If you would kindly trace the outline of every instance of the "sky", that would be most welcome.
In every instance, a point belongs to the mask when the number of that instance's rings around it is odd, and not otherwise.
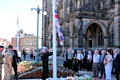
[[[41,9],[42,7],[42,0],[0,0],[0,38],[4,38],[10,40],[11,42],[11,37],[14,37],[17,32],[18,27],[20,28],[18,29],[23,29],[24,33],[28,33],[29,35],[29,33],[34,34],[36,35],[37,23],[37,15],[35,10],[31,11],[31,8],[37,8],[38,4],[39,5]],[[41,10],[39,21],[39,26],[41,32],[42,13],[42,12]],[[17,27],[17,14],[19,17],[19,24]],[[40,31],[39,34],[41,34]]]

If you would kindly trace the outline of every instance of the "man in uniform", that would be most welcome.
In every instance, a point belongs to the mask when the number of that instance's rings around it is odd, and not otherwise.
[[[3,57],[2,52],[4,49],[4,47],[0,45],[0,80],[2,80],[2,69]]]

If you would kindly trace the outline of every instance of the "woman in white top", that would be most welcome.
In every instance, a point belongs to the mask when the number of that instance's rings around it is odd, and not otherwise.
[[[109,49],[107,52],[107,54],[104,60],[105,67],[106,79],[107,80],[112,80],[111,77],[112,65],[112,60],[113,62],[112,55],[110,53]]]
[[[77,52],[77,56],[76,57],[78,61],[78,67],[80,64],[80,70],[81,70],[83,59],[84,58],[81,50],[78,50]]]

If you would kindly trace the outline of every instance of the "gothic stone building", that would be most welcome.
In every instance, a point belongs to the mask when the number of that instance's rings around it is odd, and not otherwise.
[[[102,48],[113,47],[119,47],[120,45],[120,35],[119,37],[120,31],[120,0],[56,0],[57,9],[59,14],[60,25],[61,25],[63,31],[64,39],[64,44],[62,47],[62,49],[66,47],[76,47],[93,48],[98,47]],[[43,0],[43,8],[47,10],[48,14],[47,16],[43,16],[43,45],[50,47],[52,47],[52,0]],[[61,46],[58,44],[57,46],[60,48]]]

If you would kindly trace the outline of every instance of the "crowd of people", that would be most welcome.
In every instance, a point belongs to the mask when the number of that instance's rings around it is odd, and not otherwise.
[[[23,60],[26,60],[27,56],[28,57],[25,49],[22,51],[17,50],[13,49],[13,47],[14,46],[10,45],[9,44],[8,49],[9,50],[5,51],[4,56],[2,53],[4,49],[4,46],[0,46],[0,80],[13,80],[12,75],[12,69],[13,69],[15,76],[14,80],[18,80],[18,79],[17,64],[22,61],[21,56],[23,53]],[[48,69],[49,65],[48,67],[49,56],[52,55],[52,49],[47,50],[49,49],[41,49],[43,50],[39,51],[39,53],[36,52],[36,49],[35,51],[33,50],[30,51],[30,60],[35,60],[37,55],[37,54],[42,54],[38,57],[41,57],[42,64],[43,70],[42,75],[43,73],[42,78],[44,80],[47,78],[48,78],[48,71],[49,67]],[[4,70],[4,75],[2,78],[2,73],[1,75],[2,71],[2,67]]]
[[[107,80],[111,80],[112,76],[112,72],[114,71],[116,76],[116,79],[119,80],[120,62],[120,50],[119,48],[113,49],[97,49],[93,50],[79,49],[74,49],[74,50],[70,47],[71,48],[67,48],[64,52],[64,55],[63,60],[64,58],[64,62],[63,66],[69,69],[71,69],[77,72],[81,70],[93,71],[93,77],[98,77],[99,79],[104,78]],[[4,76],[2,80],[10,80],[11,78],[12,73],[12,69],[14,70],[15,76],[15,80],[18,80],[17,67],[17,63],[22,61],[21,58],[21,52],[16,50],[14,50],[12,45],[9,45],[8,47],[8,51],[5,52],[4,56],[2,55],[0,53],[0,71],[2,67],[1,65],[3,65],[5,75]],[[48,67],[49,56],[53,54],[52,51],[52,49],[47,50],[45,49],[40,50],[42,51],[38,51],[41,53],[40,58],[41,56],[42,65],[43,69],[42,78],[44,80],[48,77],[48,73],[49,65]],[[30,55],[30,59],[32,60],[36,60],[38,55],[36,51],[31,50]],[[23,56],[23,60],[26,60],[26,50],[23,50],[22,52]],[[3,46],[0,46],[0,52],[2,52],[4,48]],[[4,61],[1,60],[3,60],[2,58],[4,57]],[[1,75],[0,73],[0,77],[1,79]],[[100,72],[100,76],[99,74]],[[46,53],[48,54],[45,54]]]
[[[64,62],[63,66],[69,69],[71,69],[77,72],[80,70],[83,70],[92,71],[94,75],[92,76],[100,79],[102,78],[105,78],[107,80],[112,80],[112,72],[115,72],[116,78],[118,80],[119,80],[120,63],[120,50],[119,48],[113,49],[97,49],[93,50],[79,49],[74,50],[70,47],[71,48],[67,48],[64,52]],[[100,72],[100,76],[99,74]]]

